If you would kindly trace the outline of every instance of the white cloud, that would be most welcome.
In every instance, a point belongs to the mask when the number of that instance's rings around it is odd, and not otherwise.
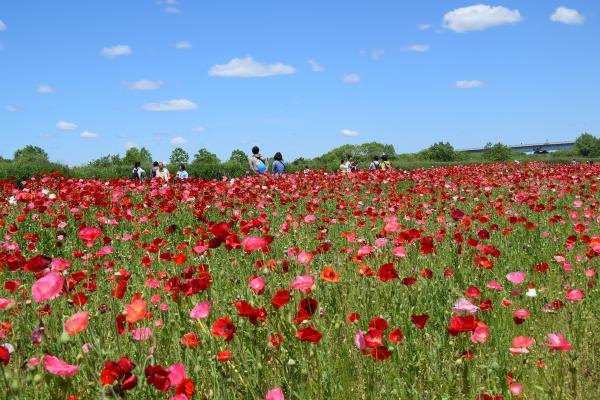
[[[355,130],[346,129],[342,129],[341,132],[342,135],[348,137],[355,137],[359,135],[359,132]]]
[[[63,130],[72,130],[77,128],[78,127],[75,123],[64,121],[59,121],[56,125],[57,128]]]
[[[134,147],[138,147],[138,146],[135,142],[129,141],[127,141],[124,146],[126,150],[128,150]]]
[[[343,76],[343,82],[347,84],[354,84],[360,82],[361,78],[360,75],[356,74],[352,73],[354,74],[347,74]]]
[[[18,112],[22,111],[21,108],[11,105],[7,105],[5,108],[6,111],[9,112]]]
[[[422,31],[428,30],[432,28],[432,25],[430,24],[421,24],[417,25],[417,28]]]
[[[101,55],[107,58],[111,59],[120,56],[133,54],[129,46],[127,45],[116,45],[114,46],[109,47],[105,47],[100,51]]]
[[[494,7],[482,4],[470,6],[469,7],[459,8],[447,13],[443,18],[443,26],[456,32],[476,31],[498,26],[517,23],[521,21],[522,17],[518,9],[513,10],[500,6]]]
[[[42,94],[51,94],[55,93],[55,89],[49,85],[45,84],[39,84],[36,89],[37,93]]]
[[[164,8],[165,13],[174,14],[176,14],[180,13],[180,9],[176,8],[178,7],[170,6],[168,6]]]
[[[142,91],[157,90],[163,85],[163,81],[155,81],[143,79],[138,81],[130,82],[122,82],[129,90],[138,90]]]
[[[175,48],[180,49],[191,49],[192,47],[191,43],[188,41],[181,41],[175,44]]]
[[[225,77],[229,78],[234,77],[238,78],[261,77],[267,77],[277,75],[284,75],[293,74],[297,71],[293,66],[284,64],[280,62],[273,64],[259,63],[261,62],[254,61],[252,57],[248,56],[244,58],[233,58],[226,64],[217,64],[211,67],[208,74],[213,77]]]
[[[557,8],[550,18],[552,22],[557,22],[565,24],[574,25],[583,24],[585,21],[585,16],[579,13],[576,9],[572,9],[562,6]]]
[[[460,80],[455,83],[455,88],[460,89],[470,89],[481,88],[485,86],[485,83],[479,80]]]
[[[182,137],[175,137],[171,139],[170,142],[173,145],[184,145],[188,143],[186,139]]]
[[[156,103],[148,103],[143,106],[144,110],[154,112],[184,111],[197,109],[198,107],[195,103],[189,100],[185,99],[175,99]]]
[[[207,129],[203,127],[195,127],[191,129],[193,132],[200,133],[204,132]]]
[[[378,48],[376,48],[371,51],[371,56],[372,60],[377,61],[378,61],[383,57],[384,53],[384,49]]]
[[[323,65],[318,62],[314,59],[309,59],[311,60],[307,60],[307,62],[310,66],[312,71],[315,72],[320,72],[324,71],[324,69]]]
[[[5,24],[1,19],[0,21],[0,31],[5,31],[7,28]]]
[[[429,45],[421,44],[412,44],[414,45],[410,45],[402,49],[403,51],[414,52],[426,52],[430,50],[430,46]]]
[[[81,131],[80,137],[85,138],[95,138],[99,135],[97,133],[89,131],[83,131],[82,133]]]

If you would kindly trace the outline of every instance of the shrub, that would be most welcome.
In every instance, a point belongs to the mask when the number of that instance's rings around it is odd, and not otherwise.
[[[511,160],[512,151],[509,147],[501,143],[491,144],[493,143],[488,143],[484,148],[483,157],[486,161],[497,162],[503,162]]]

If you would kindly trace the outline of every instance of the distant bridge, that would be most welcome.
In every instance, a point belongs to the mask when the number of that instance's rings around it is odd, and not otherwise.
[[[562,150],[568,150],[574,147],[575,143],[574,141],[565,141],[561,142],[548,142],[544,143],[524,144],[514,145],[508,146],[514,151],[528,153],[550,152]],[[466,148],[468,149],[456,150],[461,152],[474,153],[482,152],[486,149],[482,148]]]

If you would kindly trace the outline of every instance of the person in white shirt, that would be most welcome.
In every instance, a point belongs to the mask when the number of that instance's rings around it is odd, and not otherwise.
[[[177,178],[180,179],[188,179],[189,177],[189,175],[184,164],[180,164],[179,169],[177,173]]]
[[[163,179],[165,182],[169,181],[170,177],[169,171],[165,168],[164,163],[160,162],[158,166],[158,169],[155,177]]]
[[[141,162],[135,162],[131,177],[132,180],[143,181],[145,178],[145,171],[141,168],[140,163]]]

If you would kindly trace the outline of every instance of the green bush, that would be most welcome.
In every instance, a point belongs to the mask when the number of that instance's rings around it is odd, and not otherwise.
[[[425,158],[429,160],[445,162],[454,161],[457,157],[456,153],[453,147],[450,143],[446,142],[439,142],[432,145],[427,149],[422,152],[422,154]]]
[[[580,155],[586,157],[596,157],[600,156],[600,139],[588,133],[584,133],[577,138],[575,142],[575,147]]]
[[[484,148],[483,155],[483,159],[487,161],[494,162],[505,162],[510,160],[513,152],[512,152],[511,148],[501,143],[492,144],[488,143]]]

